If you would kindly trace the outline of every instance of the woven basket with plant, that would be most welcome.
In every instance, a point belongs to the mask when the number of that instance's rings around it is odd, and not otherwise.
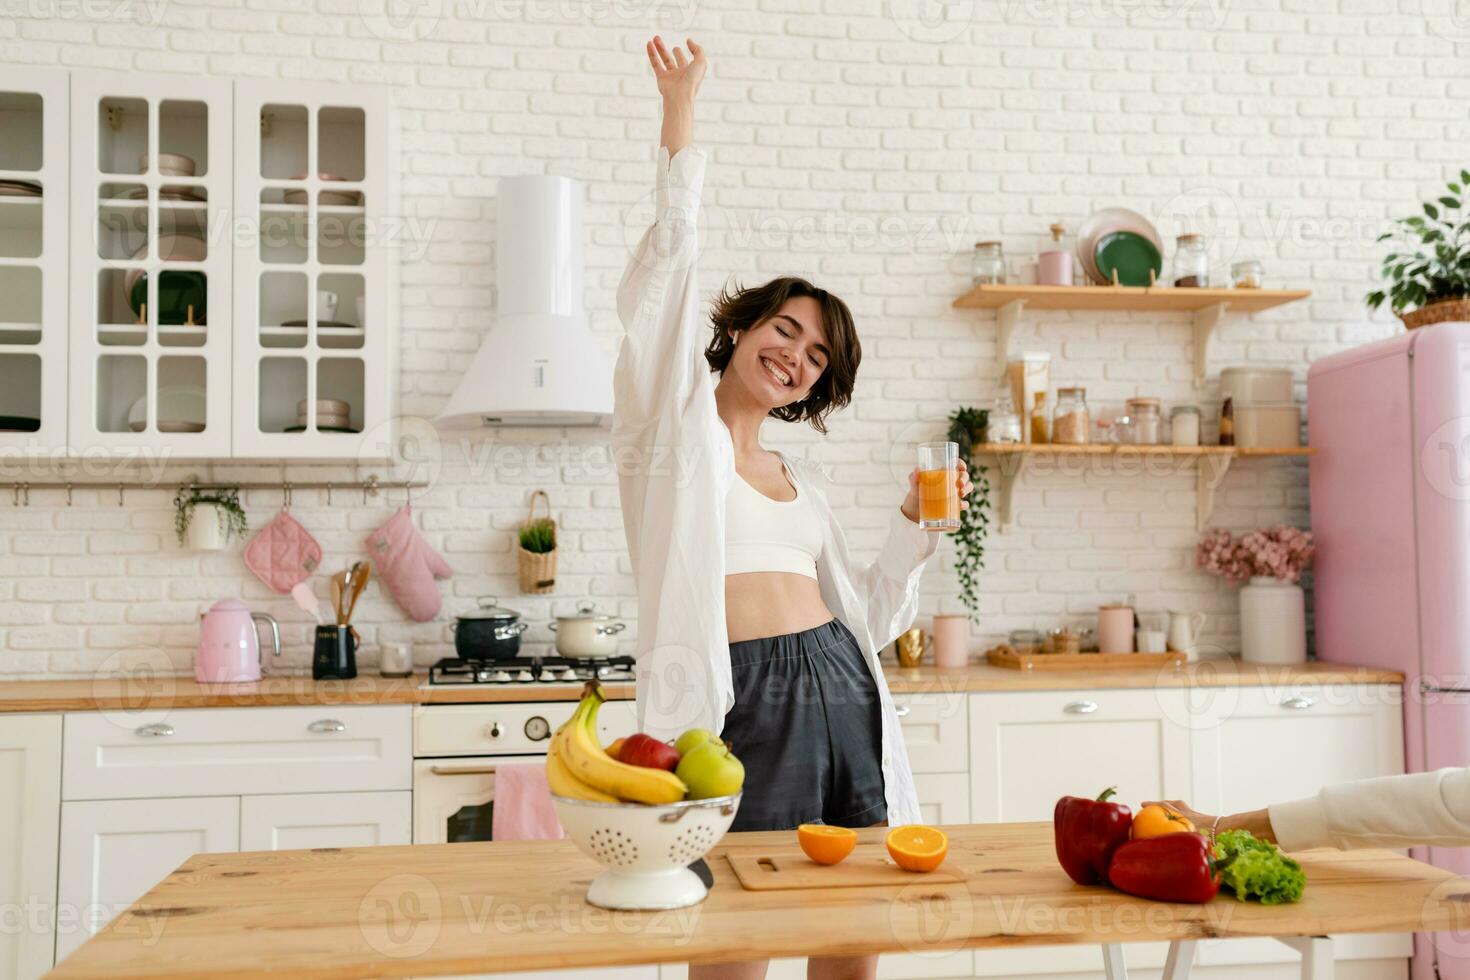
[[[1383,260],[1382,275],[1391,282],[1386,288],[1372,292],[1366,298],[1369,307],[1375,309],[1388,301],[1391,310],[1411,329],[1446,321],[1470,321],[1470,218],[1463,207],[1464,195],[1470,192],[1470,170],[1460,170],[1459,181],[1449,181],[1444,195],[1422,205],[1423,214],[1397,220],[1398,229],[1379,236],[1379,241],[1394,240],[1395,247]]]
[[[519,528],[518,577],[521,591],[528,594],[548,594],[554,592],[557,558],[556,524],[550,515],[549,496],[543,489],[532,493],[527,521]],[[546,513],[538,517],[536,512],[538,500],[544,504]]]

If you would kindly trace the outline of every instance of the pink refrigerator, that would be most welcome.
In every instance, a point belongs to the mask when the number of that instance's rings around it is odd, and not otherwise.
[[[1404,708],[1406,767],[1411,772],[1470,765],[1470,323],[1440,323],[1316,361],[1308,372],[1309,441],[1318,451],[1310,460],[1311,525],[1317,547],[1312,572],[1317,655],[1320,660],[1398,669],[1406,674]],[[1470,980],[1470,936],[1415,936],[1414,980],[1432,980],[1437,966],[1443,980]],[[1470,849],[1431,848],[1413,853],[1439,867],[1470,875]]]

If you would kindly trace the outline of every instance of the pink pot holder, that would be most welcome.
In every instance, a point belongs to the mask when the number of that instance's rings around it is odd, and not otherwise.
[[[410,618],[420,622],[432,620],[440,610],[442,603],[436,579],[448,579],[453,571],[414,526],[410,507],[405,505],[367,538],[367,550],[377,570],[380,583]]]
[[[289,594],[294,586],[306,580],[319,567],[322,557],[322,549],[312,535],[284,508],[250,541],[244,552],[245,565],[268,587],[280,594]]]

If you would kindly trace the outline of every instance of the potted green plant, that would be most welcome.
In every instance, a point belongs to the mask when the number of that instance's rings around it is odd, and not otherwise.
[[[1367,294],[1368,307],[1376,309],[1386,302],[1409,329],[1452,320],[1470,320],[1470,220],[1463,207],[1464,195],[1470,191],[1470,170],[1460,170],[1459,181],[1449,181],[1445,194],[1422,205],[1423,214],[1397,220],[1397,230],[1384,233],[1377,241],[1397,239],[1398,245],[1383,259],[1382,276],[1390,281],[1387,287]]]
[[[985,468],[976,461],[975,446],[985,442],[989,410],[962,406],[950,415],[949,440],[957,443],[959,456],[964,459],[975,487],[968,500],[969,506],[960,512],[960,527],[950,533],[957,547],[956,569],[961,585],[960,598],[972,620],[978,612],[977,584],[979,573],[984,569],[984,549],[990,523],[990,487]]]
[[[231,539],[242,537],[248,530],[247,519],[239,500],[239,489],[206,490],[187,487],[180,489],[174,498],[176,534],[180,545],[198,551],[221,551]]]
[[[528,519],[519,529],[518,576],[521,592],[528,594],[551,594],[555,588],[557,561],[557,543],[556,524],[550,515],[549,495],[543,490],[538,489],[531,496]],[[537,517],[536,506],[538,501],[545,505],[545,516]]]

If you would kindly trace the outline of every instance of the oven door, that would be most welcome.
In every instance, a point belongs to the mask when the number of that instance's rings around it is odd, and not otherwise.
[[[495,771],[496,763],[517,763],[544,760],[544,755],[467,757],[416,760],[414,764],[414,844],[435,844],[491,840]]]

